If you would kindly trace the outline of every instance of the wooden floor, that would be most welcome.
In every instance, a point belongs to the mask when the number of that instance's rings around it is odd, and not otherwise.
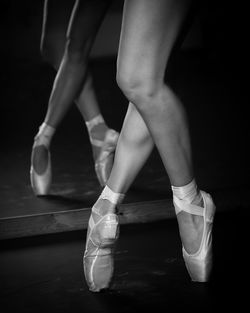
[[[247,283],[249,279],[249,262],[246,254],[248,245],[248,223],[250,207],[246,210],[236,206],[234,211],[225,211],[216,214],[213,233],[214,243],[214,268],[210,283],[192,283],[186,271],[182,256],[177,224],[175,219],[167,219],[153,223],[121,225],[120,236],[115,253],[115,273],[112,286],[108,292],[98,294],[89,292],[83,276],[82,259],[86,234],[86,230],[49,235],[22,238],[2,241],[0,251],[0,289],[1,313],[14,312],[66,312],[108,313],[147,312],[212,312],[217,310],[223,312],[230,310],[243,312],[248,304],[248,292]]]

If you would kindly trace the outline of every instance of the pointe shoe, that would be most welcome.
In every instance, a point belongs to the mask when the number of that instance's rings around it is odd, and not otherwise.
[[[207,192],[201,191],[202,196],[204,204],[204,208],[191,204],[179,199],[174,196],[174,203],[176,214],[183,210],[191,214],[202,216],[204,221],[203,232],[201,243],[198,251],[193,254],[188,254],[183,245],[182,248],[183,256],[185,264],[192,281],[199,282],[204,282],[208,281],[211,273],[213,260],[212,257],[212,232],[213,220],[215,212],[215,206],[211,197]]]
[[[113,255],[115,244],[119,236],[119,223],[118,216],[112,212],[106,212],[103,216],[101,211],[94,206],[89,220],[87,235],[86,245],[83,260],[85,278],[90,291],[94,292],[98,292],[109,287],[113,278],[114,264]],[[113,192],[106,186],[99,199],[106,199],[116,205],[122,199],[124,195]]]
[[[112,129],[108,129],[106,133],[103,141],[94,139],[91,139],[92,146],[93,145],[99,147],[101,149],[97,159],[95,161],[95,171],[99,182],[101,186],[105,186],[110,175],[111,170],[113,165],[114,155],[117,143],[119,137],[119,133]]]
[[[43,196],[48,194],[51,184],[52,180],[52,176],[51,157],[49,149],[44,145],[36,145],[36,140],[35,142],[32,151],[31,159],[30,178],[32,188],[36,196]],[[46,161],[46,165],[41,167],[39,163],[41,163],[41,159],[39,159],[39,154],[41,154],[45,155]]]
[[[39,127],[39,131],[34,139],[34,143],[32,149],[31,160],[30,177],[31,185],[36,196],[47,195],[49,191],[51,184],[52,178],[51,157],[49,149],[50,142],[54,133],[55,133],[55,128],[45,123],[44,123]]]
[[[44,123],[39,127],[39,131],[34,139],[34,143],[32,149],[31,160],[30,177],[31,185],[36,196],[40,196],[47,195],[51,186],[52,176],[51,157],[49,147],[52,137],[55,132],[55,128],[45,123]]]

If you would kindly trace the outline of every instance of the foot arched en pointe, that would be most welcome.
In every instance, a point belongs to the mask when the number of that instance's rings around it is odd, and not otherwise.
[[[201,282],[206,282],[209,280],[212,268],[213,261],[212,254],[212,230],[213,222],[215,211],[215,206],[211,196],[207,193],[200,190],[203,201],[203,207],[191,204],[174,196],[174,204],[176,215],[180,214],[182,210],[183,211],[189,214],[202,217],[203,221],[202,220],[203,227],[201,236],[201,240],[199,242],[199,248],[193,253],[188,253],[183,244],[182,247],[183,256],[185,263],[187,269],[192,281]],[[179,222],[179,227],[181,227],[180,224]]]
[[[32,150],[31,159],[30,177],[31,185],[35,195],[40,196],[44,196],[49,194],[52,182],[52,168],[50,148],[50,143],[55,130],[54,128],[44,123],[39,127],[39,131],[35,138]],[[112,168],[115,151],[119,135],[119,133],[112,129],[110,129],[105,126],[105,132],[101,134],[102,140],[96,138],[91,131],[93,127],[98,124],[92,124],[89,127],[90,141],[91,141],[94,158],[96,175],[101,186],[104,186],[108,179]],[[103,118],[101,123],[104,123]]]
[[[51,140],[56,129],[44,123],[40,126],[39,131],[34,140],[34,143],[32,149],[31,160],[30,177],[31,185],[35,195],[40,196],[48,195],[52,180],[52,175],[51,156],[49,148]]]
[[[114,155],[118,140],[119,137],[119,133],[113,129],[108,128],[105,123],[101,115],[98,115],[91,120],[86,122],[86,124],[89,134],[89,138],[92,145],[92,148],[95,165],[95,170],[97,178],[101,186],[104,187],[110,175],[113,164],[114,159]]]
[[[85,250],[83,259],[83,263],[85,278],[90,291],[97,292],[110,287],[113,275],[114,267],[113,255],[115,244],[119,236],[119,222],[118,217],[116,214],[116,206],[123,200],[124,196],[123,194],[113,192],[108,186],[106,186],[92,209],[89,221],[87,235]]]

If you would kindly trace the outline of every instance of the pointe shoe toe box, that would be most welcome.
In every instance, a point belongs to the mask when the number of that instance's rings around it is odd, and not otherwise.
[[[111,249],[100,249],[96,251],[96,255],[90,256],[84,256],[83,263],[85,279],[90,291],[94,292],[98,292],[109,287],[111,283],[113,275],[114,269],[114,262]]]
[[[103,216],[99,222],[96,223],[95,224],[91,216],[89,223],[89,229],[83,261],[84,272],[86,281],[90,291],[94,292],[98,292],[109,287],[111,283],[114,269],[113,250],[115,243],[119,236],[119,227],[118,218],[116,214],[107,214]]]

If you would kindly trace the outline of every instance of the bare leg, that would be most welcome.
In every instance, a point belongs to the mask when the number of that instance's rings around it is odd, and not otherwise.
[[[118,73],[117,75],[118,83],[126,96],[135,104],[147,124],[162,158],[170,179],[172,185],[181,186],[190,182],[193,177],[193,173],[191,161],[191,152],[188,131],[185,114],[182,104],[177,97],[164,82],[164,78],[165,70],[171,51],[176,40],[187,11],[189,0],[180,1],[164,0],[157,1],[157,6],[154,2],[145,0],[133,1],[129,0],[125,2],[124,15],[118,59]]]
[[[101,115],[92,83],[91,75],[88,73],[88,55],[97,31],[108,8],[111,2],[110,0],[103,1],[99,0],[91,1],[65,1],[51,0],[45,2],[43,28],[41,40],[41,49],[44,56],[56,69],[59,68],[51,94],[45,119],[35,139],[32,152],[31,163],[31,182],[34,190],[37,195],[47,194],[51,183],[51,168],[49,150],[49,145],[55,130],[74,101],[79,94],[77,103],[85,121],[87,123],[95,164],[96,173],[99,180],[100,184],[104,183],[109,175],[111,164],[113,161],[111,150],[115,148],[116,142],[118,134],[114,131],[109,129]],[[105,145],[109,149],[110,155],[103,161],[105,154]],[[109,147],[105,143],[108,136],[109,140]],[[70,13],[73,7],[72,15]]]
[[[177,186],[187,185],[194,178],[193,173],[190,142],[185,112],[181,102],[171,89],[164,82],[165,68],[172,50],[187,14],[190,2],[189,0],[160,0],[156,2],[148,0],[125,0],[122,30],[119,51],[117,80],[126,97],[133,103],[142,116],[159,151],[172,185]],[[136,171],[135,167],[142,168],[140,162],[144,164],[145,158],[140,158],[139,152],[137,161],[131,158],[127,160],[127,156],[132,152],[120,154],[120,150],[125,146],[121,138],[127,138],[133,148],[134,132],[140,138],[140,129],[135,128],[129,131],[125,124],[120,136],[113,169],[108,184],[111,189],[120,193],[125,193]],[[203,219],[197,216],[182,212],[177,216],[184,245],[189,252],[196,251],[200,244],[203,226]],[[126,174],[121,176],[120,173]]]
[[[116,192],[125,194],[134,180],[140,170],[146,161],[152,151],[154,144],[150,134],[146,125],[144,121],[134,105],[130,102],[128,109],[119,138],[116,150],[115,160],[108,183],[111,189]]]
[[[77,97],[80,96],[78,105],[85,119],[88,120],[96,116],[99,111],[95,95],[93,94],[93,90],[91,78],[88,79],[88,83],[84,89],[83,88],[85,82],[87,70],[88,55],[97,31],[109,5],[110,1],[104,1],[97,0],[93,1],[76,1],[71,17],[67,35],[67,44],[61,60],[58,62],[56,56],[61,57],[61,51],[59,47],[62,43],[61,39],[54,55],[54,66],[58,66],[59,62],[61,62],[54,84],[50,98],[47,112],[45,122],[52,127],[56,128],[59,123],[62,119],[70,106]],[[44,31],[45,35],[50,30]],[[51,25],[48,21],[46,25]],[[48,47],[48,42],[45,46]],[[49,12],[47,18],[49,17]]]
[[[44,5],[43,23],[41,39],[41,51],[43,58],[57,70],[59,67],[64,53],[66,41],[66,37],[69,21],[71,16],[71,12],[75,3],[75,0],[45,0]],[[91,73],[88,72],[85,84],[84,84],[77,100],[75,101],[85,121],[91,120],[91,119],[100,114],[100,112],[92,82]],[[54,111],[52,107],[50,114],[54,115]],[[81,31],[86,32],[86,29]]]
[[[84,260],[84,268],[86,280],[91,290],[96,291],[109,286],[113,270],[112,250],[117,237],[117,218],[115,214],[115,208],[129,187],[150,153],[154,142],[159,151],[173,187],[175,204],[180,233],[185,250],[185,261],[192,279],[200,281],[206,281],[211,262],[211,245],[207,244],[211,238],[211,224],[214,210],[214,206],[209,195],[202,193],[204,201],[209,207],[209,212],[203,205],[201,194],[194,183],[189,136],[185,112],[180,100],[164,82],[165,67],[184,21],[190,4],[190,0],[125,0],[123,20],[118,59],[118,65],[117,80],[126,97],[130,100],[130,104],[119,139],[114,164],[109,180],[101,195],[93,206],[89,224]],[[177,198],[177,193],[182,196]],[[203,225],[205,221],[207,228]]]

